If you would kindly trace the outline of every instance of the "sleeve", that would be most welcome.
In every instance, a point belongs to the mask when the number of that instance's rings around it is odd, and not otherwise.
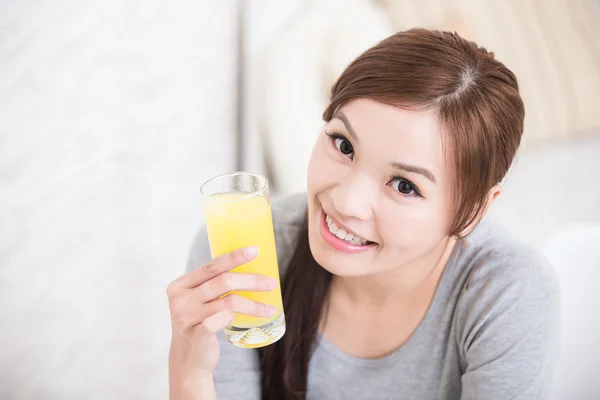
[[[538,400],[547,399],[550,393],[555,365],[558,358],[560,337],[560,290],[557,276],[553,268],[541,257],[520,254],[506,257],[499,261],[487,260],[473,270],[463,290],[457,311],[460,327],[457,331],[462,365],[462,391],[461,400],[502,400],[517,399]]]
[[[253,400],[260,400],[260,370],[257,350],[238,348],[229,343],[222,332],[218,332],[217,336],[221,345],[220,349],[221,353],[219,363],[214,373],[215,386],[219,400],[232,400],[236,399]],[[186,269],[186,273],[208,262],[211,257],[206,228],[202,227],[195,236],[189,255]]]

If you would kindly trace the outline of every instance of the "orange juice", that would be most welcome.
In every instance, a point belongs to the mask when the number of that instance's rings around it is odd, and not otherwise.
[[[211,195],[206,199],[204,210],[211,252],[213,258],[236,249],[248,246],[256,246],[260,249],[257,258],[232,270],[232,272],[254,273],[269,276],[279,281],[279,275],[271,209],[268,199],[261,196],[238,192]],[[268,292],[257,292],[239,291],[233,292],[249,299],[274,306],[278,309],[273,316],[268,318],[260,318],[236,313],[235,317],[231,325],[237,328],[253,328],[268,324],[281,316],[283,310],[280,285],[275,289]]]

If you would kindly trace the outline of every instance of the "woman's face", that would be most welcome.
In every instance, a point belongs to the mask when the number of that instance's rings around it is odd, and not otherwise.
[[[394,270],[428,258],[442,248],[453,218],[452,203],[452,178],[446,166],[442,143],[442,133],[431,113],[405,110],[366,99],[358,99],[344,105],[326,125],[312,152],[308,172],[309,241],[312,253],[318,263],[335,275],[346,276],[366,276]]]

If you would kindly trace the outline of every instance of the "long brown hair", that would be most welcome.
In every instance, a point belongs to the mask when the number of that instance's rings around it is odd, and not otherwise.
[[[456,180],[455,216],[448,235],[460,236],[480,218],[485,208],[489,190],[503,179],[511,164],[521,140],[525,112],[515,75],[488,51],[454,33],[417,29],[412,29],[388,37],[356,58],[345,70],[332,88],[330,104],[323,113],[323,119],[328,122],[339,108],[351,100],[365,98],[407,109],[433,111],[443,131],[444,149]],[[328,299],[331,275],[314,260],[309,247],[306,223],[284,277],[282,287],[287,328],[285,336],[273,345],[260,349],[262,398],[266,400],[305,400],[307,388],[308,366],[315,343],[318,327]]]

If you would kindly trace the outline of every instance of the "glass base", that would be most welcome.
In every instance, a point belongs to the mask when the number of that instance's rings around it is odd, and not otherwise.
[[[284,312],[282,312],[276,319],[271,322],[261,326],[249,328],[244,328],[232,326],[224,328],[225,335],[228,341],[234,345],[241,348],[257,348],[269,345],[280,339],[284,334],[286,329]]]

